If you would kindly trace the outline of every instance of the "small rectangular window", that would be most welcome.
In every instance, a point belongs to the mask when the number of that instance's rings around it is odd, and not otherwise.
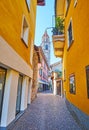
[[[73,21],[70,21],[68,29],[68,47],[72,44],[73,40],[74,40],[73,35],[72,22]]]
[[[29,27],[26,19],[25,16],[23,16],[22,25],[21,37],[24,43],[28,46],[28,41],[29,31]]]
[[[69,80],[70,93],[75,94],[76,92],[75,79],[75,75],[70,75]]]
[[[74,6],[75,8],[77,4],[77,0],[74,0]]]
[[[67,15],[70,3],[71,0],[66,0],[66,15]]]
[[[42,76],[42,69],[39,70],[39,75]]]
[[[86,74],[87,86],[87,95],[89,99],[89,66],[87,66],[86,69]]]
[[[0,67],[0,121],[1,119],[2,109],[3,103],[4,91],[5,84],[6,74],[6,70]]]

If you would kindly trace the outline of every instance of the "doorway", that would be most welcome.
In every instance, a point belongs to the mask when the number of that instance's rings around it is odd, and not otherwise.
[[[17,94],[16,107],[16,115],[20,112],[21,102],[22,89],[23,76],[19,75],[18,86],[17,90]]]
[[[57,95],[60,95],[61,97],[61,81],[57,81]]]
[[[6,74],[6,70],[0,67],[0,119],[1,121],[2,108],[3,102],[4,90],[5,84]]]
[[[28,99],[27,104],[29,105],[31,102],[31,91],[32,83],[32,79],[29,79],[28,88]]]

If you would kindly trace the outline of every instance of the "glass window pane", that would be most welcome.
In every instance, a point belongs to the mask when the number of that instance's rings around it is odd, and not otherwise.
[[[18,87],[17,91],[17,95],[16,108],[16,115],[20,112],[21,100],[22,89],[22,85],[23,77],[21,76],[19,76]]]
[[[69,47],[71,45],[73,37],[72,39],[72,26],[71,21],[68,29],[68,33],[69,37],[68,35],[69,39]]]
[[[30,0],[26,0],[28,8],[30,8]]]
[[[69,79],[70,89],[70,93],[71,93],[75,94],[76,90],[75,81],[75,75],[71,75]]]

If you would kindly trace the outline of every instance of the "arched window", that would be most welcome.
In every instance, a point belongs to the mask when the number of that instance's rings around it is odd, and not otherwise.
[[[45,50],[48,50],[48,45],[45,45]]]

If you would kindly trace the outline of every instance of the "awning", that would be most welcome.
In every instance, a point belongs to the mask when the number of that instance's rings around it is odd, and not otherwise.
[[[37,0],[37,5],[42,6],[46,5],[45,4],[45,0]]]
[[[38,80],[38,83],[49,85],[49,83],[42,80]]]

